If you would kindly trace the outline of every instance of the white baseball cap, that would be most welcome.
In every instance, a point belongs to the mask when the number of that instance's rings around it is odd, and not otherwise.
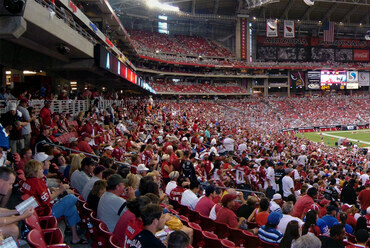
[[[107,146],[103,148],[105,149],[103,150],[108,150],[112,151],[115,149],[111,146]]]
[[[275,195],[274,193],[272,200],[277,200],[282,199],[282,198],[281,194],[277,193]]]
[[[40,162],[43,162],[47,160],[52,160],[53,158],[53,156],[50,156],[48,155],[44,152],[40,152],[34,155],[34,159]]]
[[[149,169],[143,164],[139,164],[137,168],[137,171],[148,171]]]

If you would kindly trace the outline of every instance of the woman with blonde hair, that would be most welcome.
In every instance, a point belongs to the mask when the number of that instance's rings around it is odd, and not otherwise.
[[[79,154],[73,154],[69,155],[71,156],[71,165],[69,173],[69,177],[67,178],[70,178],[74,171],[75,171],[81,168],[81,163],[83,159],[83,158],[87,157],[83,154],[81,153]]]
[[[135,174],[129,173],[126,177],[127,180],[128,178],[128,182],[126,184],[127,187],[131,187],[135,189],[137,189],[139,185],[139,180],[137,176]]]
[[[170,156],[168,154],[164,154],[162,157],[162,164],[161,171],[163,180],[165,185],[167,185],[170,180],[169,174],[173,171],[173,165],[171,164],[169,164],[169,160]]]

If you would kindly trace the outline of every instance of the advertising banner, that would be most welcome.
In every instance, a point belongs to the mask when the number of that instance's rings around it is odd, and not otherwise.
[[[284,38],[294,38],[295,36],[295,25],[294,21],[290,20],[284,20]]]

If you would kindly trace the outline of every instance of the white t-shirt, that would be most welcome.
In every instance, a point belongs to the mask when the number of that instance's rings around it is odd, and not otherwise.
[[[230,138],[226,138],[223,140],[223,144],[224,146],[226,151],[234,151],[234,140]]]
[[[283,177],[282,182],[283,193],[283,197],[287,197],[292,194],[291,189],[293,188],[294,191],[294,183],[293,179],[289,176],[288,177],[287,175]]]
[[[298,164],[305,165],[306,165],[306,164],[308,160],[307,156],[305,155],[300,155],[297,159]]]
[[[277,227],[277,230],[284,234],[288,223],[293,220],[294,220],[298,221],[299,227],[303,227],[301,226],[305,223],[302,220],[296,217],[290,216],[292,215],[287,215],[283,214],[283,216],[279,223]]]
[[[183,194],[181,200],[181,204],[187,206],[193,210],[194,210],[197,203],[198,203],[199,199],[190,189],[187,189]]]
[[[279,212],[281,213],[282,211],[280,206],[273,200],[270,202],[270,211],[273,212]]]
[[[216,215],[216,205],[218,204],[215,204],[212,208],[209,215],[209,218],[213,220],[216,220],[217,216]]]
[[[274,168],[270,167],[268,167],[266,173],[267,180],[266,180],[265,184],[265,188],[269,187],[268,186],[267,179],[270,183],[271,187],[275,190],[277,190],[277,186],[275,182],[275,175]]]
[[[366,181],[369,180],[369,175],[366,174],[362,174],[360,177],[360,179],[362,183],[362,185],[365,185]]]

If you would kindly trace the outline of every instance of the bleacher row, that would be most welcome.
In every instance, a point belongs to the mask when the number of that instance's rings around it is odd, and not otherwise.
[[[153,88],[158,92],[163,92],[186,93],[222,93],[226,94],[239,93],[247,93],[247,90],[235,84],[231,84],[229,85],[225,84],[221,85],[212,85],[204,83],[198,83],[176,84],[172,84],[174,83],[159,81],[157,81],[152,83]]]

